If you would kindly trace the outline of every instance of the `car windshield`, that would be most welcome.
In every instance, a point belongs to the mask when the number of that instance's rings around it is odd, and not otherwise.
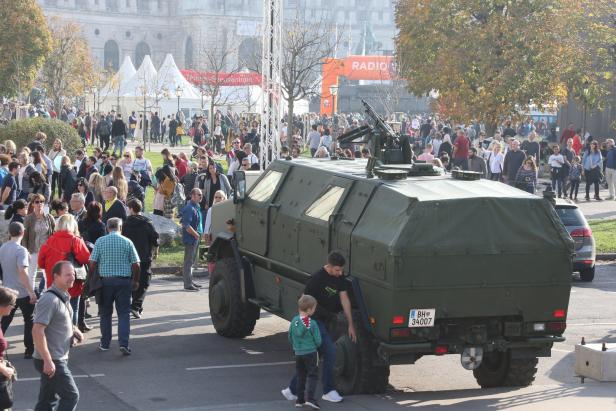
[[[585,226],[586,224],[585,220],[581,212],[578,208],[568,207],[561,208],[556,208],[556,211],[560,218],[562,222],[565,226]]]

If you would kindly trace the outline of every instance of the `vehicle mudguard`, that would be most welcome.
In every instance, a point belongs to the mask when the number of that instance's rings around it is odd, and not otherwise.
[[[374,336],[374,333],[369,320],[367,308],[363,295],[363,293],[358,279],[348,275],[347,280],[351,282],[352,290],[352,294],[351,298],[360,314],[361,324],[368,333]]]
[[[237,242],[234,233],[226,232],[220,232],[209,248],[208,257],[209,261],[216,261],[223,258],[231,258],[235,259],[238,267],[240,267],[240,278],[242,302],[247,302],[249,298],[253,298],[255,294],[252,265],[247,258],[241,256]]]

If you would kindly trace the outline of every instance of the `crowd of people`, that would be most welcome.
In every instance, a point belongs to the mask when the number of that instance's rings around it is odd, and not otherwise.
[[[540,174],[545,174],[559,197],[577,199],[581,180],[585,180],[585,199],[590,202],[592,189],[596,201],[603,201],[599,194],[601,184],[609,188],[609,199],[616,199],[616,153],[613,139],[607,139],[600,143],[588,132],[581,138],[582,132],[571,124],[563,131],[560,142],[551,142],[545,132],[546,128],[528,120],[515,124],[509,120],[500,125],[492,136],[488,137],[483,125],[473,121],[469,126],[460,125],[455,126],[445,121],[437,121],[429,117],[421,119],[404,117],[401,130],[411,139],[415,161],[430,163],[447,171],[456,168],[477,172],[481,177],[503,182],[531,193],[537,193]],[[330,129],[333,123],[317,118],[308,133],[305,142],[311,156],[317,158],[343,157],[348,158],[362,158],[371,156],[367,148],[356,145],[338,145],[336,139],[339,135],[370,123],[369,119],[351,115],[348,120],[343,116],[335,123],[336,131]],[[302,149],[302,143],[295,143],[295,137],[290,156],[295,158]]]

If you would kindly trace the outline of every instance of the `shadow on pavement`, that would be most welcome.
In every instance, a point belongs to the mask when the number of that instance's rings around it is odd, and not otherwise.
[[[396,405],[402,408],[409,408],[420,407],[424,409],[436,409],[469,410],[492,409],[501,410],[522,407],[532,404],[536,404],[565,397],[597,397],[597,390],[593,390],[591,386],[568,386],[548,387],[536,389],[528,388],[513,388],[456,390],[433,392],[415,392],[397,393],[378,397],[391,402],[394,410]],[[606,398],[614,396],[607,390],[603,390]]]

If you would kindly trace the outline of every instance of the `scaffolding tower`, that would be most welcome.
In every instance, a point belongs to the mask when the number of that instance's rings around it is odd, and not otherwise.
[[[263,0],[262,51],[262,86],[263,110],[261,118],[260,138],[260,164],[263,169],[267,168],[270,162],[279,157],[281,146],[280,138],[282,111],[283,102],[281,85],[282,81],[282,41],[283,7],[282,0]]]

